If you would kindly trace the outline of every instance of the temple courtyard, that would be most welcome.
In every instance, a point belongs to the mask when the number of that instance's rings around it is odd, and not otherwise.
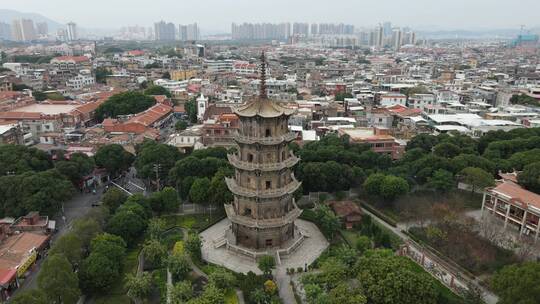
[[[224,239],[231,224],[230,219],[224,219],[211,227],[200,233],[200,237],[202,242],[202,258],[208,262],[223,266],[236,272],[246,273],[251,271],[257,274],[263,273],[259,270],[256,258],[248,254],[252,253],[258,256],[267,255],[271,255],[276,258],[276,271],[292,268],[304,267],[313,263],[329,245],[325,237],[313,223],[303,220],[297,219],[295,223],[303,237],[295,243],[291,243],[289,249],[294,249],[287,253],[284,252],[285,248],[275,248],[259,251],[251,251],[247,254],[241,252],[232,246],[227,246]]]

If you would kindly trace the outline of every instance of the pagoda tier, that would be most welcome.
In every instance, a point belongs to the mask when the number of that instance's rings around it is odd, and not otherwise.
[[[284,160],[280,162],[266,162],[260,163],[244,161],[240,160],[237,155],[233,154],[228,154],[228,160],[235,168],[247,171],[253,171],[257,170],[262,171],[277,171],[282,170],[288,168],[290,169],[298,163],[300,159],[291,153],[293,152],[289,153],[289,157]]]
[[[273,228],[282,227],[289,224],[293,223],[295,219],[299,217],[302,211],[294,203],[294,208],[283,216],[264,219],[258,219],[248,216],[244,216],[237,213],[235,209],[233,204],[225,204],[225,209],[227,216],[233,223],[237,224],[251,228]]]
[[[291,174],[291,182],[281,187],[268,189],[254,189],[243,187],[237,184],[236,180],[232,178],[225,178],[226,183],[229,189],[234,195],[249,198],[255,197],[262,198],[279,198],[288,195],[292,194],[300,187],[301,183]]]
[[[235,141],[240,144],[250,144],[273,145],[277,145],[283,143],[288,143],[296,139],[296,134],[292,132],[288,132],[280,136],[261,137],[251,136],[245,136],[238,133],[234,138]]]

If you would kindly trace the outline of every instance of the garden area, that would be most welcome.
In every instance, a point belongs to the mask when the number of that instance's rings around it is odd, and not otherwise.
[[[490,241],[482,236],[470,226],[456,222],[444,221],[422,227],[413,227],[409,228],[409,233],[415,240],[428,245],[436,250],[442,255],[453,261],[476,276],[491,275],[506,265],[517,263],[518,259],[513,251],[496,246]]]

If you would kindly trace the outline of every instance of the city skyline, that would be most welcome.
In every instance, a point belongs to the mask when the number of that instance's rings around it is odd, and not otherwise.
[[[331,2],[299,0],[292,2],[278,0],[271,3],[260,3],[254,4],[245,0],[227,1],[208,0],[186,3],[180,3],[163,0],[155,0],[152,6],[132,6],[133,3],[122,0],[112,3],[101,0],[96,0],[94,4],[82,11],[72,6],[65,0],[53,0],[46,3],[34,0],[27,0],[18,2],[5,3],[4,8],[30,13],[37,13],[63,24],[73,21],[84,28],[99,29],[116,29],[130,25],[151,26],[160,19],[177,24],[199,23],[202,29],[207,32],[230,33],[231,23],[257,22],[267,22],[348,23],[360,27],[370,27],[385,21],[412,27],[418,30],[444,30],[449,29],[475,30],[498,29],[518,29],[522,25],[529,29],[540,25],[534,12],[540,9],[540,1],[524,0],[518,5],[502,1],[477,0],[471,3],[464,0],[457,0],[450,3],[437,3],[436,7],[426,0],[415,0],[407,2],[406,6],[395,0],[382,1],[378,3],[363,1],[352,2],[344,0],[339,0]],[[245,15],[245,8],[257,12],[264,11],[264,14]],[[125,12],[128,7],[129,14],[122,14],[119,19],[119,12]],[[95,20],[95,16],[100,16],[98,24]]]

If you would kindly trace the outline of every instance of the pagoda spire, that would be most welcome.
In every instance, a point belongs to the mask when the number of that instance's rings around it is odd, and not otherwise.
[[[261,100],[267,99],[267,95],[266,78],[266,59],[264,50],[263,50],[260,58],[261,62],[260,69],[261,67],[260,76],[260,91],[259,96]]]

